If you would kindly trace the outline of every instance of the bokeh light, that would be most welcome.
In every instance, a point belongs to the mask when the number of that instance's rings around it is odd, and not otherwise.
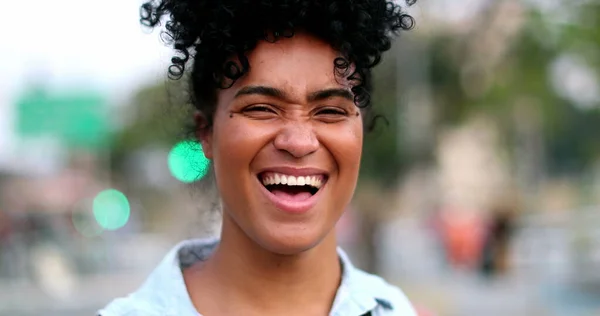
[[[208,172],[210,164],[210,160],[205,156],[200,143],[192,141],[183,141],[176,144],[169,153],[168,160],[169,169],[172,175],[178,180],[185,183],[190,183],[202,179]]]
[[[93,210],[94,216],[98,224],[105,230],[116,230],[121,228],[126,225],[130,217],[130,205],[126,196],[122,193],[113,189],[109,189],[99,193],[95,198],[93,202]]]

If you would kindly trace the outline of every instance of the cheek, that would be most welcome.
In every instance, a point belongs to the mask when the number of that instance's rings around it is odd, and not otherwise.
[[[257,154],[265,144],[270,132],[263,127],[258,127],[256,123],[235,116],[233,117],[226,116],[215,122],[215,128],[213,148],[213,152],[215,168],[223,167],[224,171],[230,170],[236,168],[247,168]]]
[[[259,134],[239,118],[232,117],[227,116],[222,119],[215,119],[213,139],[213,162],[217,187],[219,191],[226,210],[233,211],[241,209],[247,202],[248,192],[250,192],[253,182],[251,175],[250,165],[262,145],[262,141]]]
[[[234,168],[243,165],[245,160],[251,155],[252,147],[252,143],[251,139],[248,139],[249,134],[244,132],[243,128],[234,124],[220,124],[218,129],[215,131],[213,147],[213,152],[215,168],[226,171],[231,168]]]
[[[354,174],[358,173],[362,153],[363,135],[362,123],[358,120],[350,124],[344,125],[334,129],[330,129],[324,134],[323,143],[331,153],[336,162],[342,177],[350,176],[354,178]]]

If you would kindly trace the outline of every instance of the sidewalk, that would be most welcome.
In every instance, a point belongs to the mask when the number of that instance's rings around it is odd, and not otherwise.
[[[93,315],[100,308],[116,297],[125,295],[136,289],[143,281],[146,276],[129,274],[102,275],[90,276],[78,279],[76,287],[67,300],[58,299],[46,293],[35,284],[10,284],[5,280],[0,280],[0,315],[23,316],[43,315],[48,316]]]
[[[573,289],[563,285],[552,285],[529,279],[514,277],[507,278],[502,280],[488,281],[470,275],[455,275],[416,283],[406,282],[398,282],[411,300],[418,306],[426,307],[441,316],[470,316],[475,315],[498,316],[600,316],[600,298],[594,299],[593,294],[574,291]]]

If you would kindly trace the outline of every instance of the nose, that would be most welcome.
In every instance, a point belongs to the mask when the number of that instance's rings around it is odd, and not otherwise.
[[[275,148],[288,153],[295,158],[301,158],[315,152],[319,146],[319,142],[310,123],[290,122],[284,126],[275,138],[274,143]]]

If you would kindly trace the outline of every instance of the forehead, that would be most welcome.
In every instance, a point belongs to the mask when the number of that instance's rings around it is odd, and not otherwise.
[[[334,72],[334,60],[340,55],[329,44],[315,37],[303,33],[299,33],[290,38],[285,38],[273,43],[262,41],[258,43],[255,49],[248,54],[248,58],[250,65],[250,71],[236,82],[231,88],[224,91],[229,94],[235,94],[239,89],[249,85],[261,85],[274,87],[283,90],[292,95],[305,95],[313,91],[325,88],[333,88],[342,86],[341,81],[336,79]]]

